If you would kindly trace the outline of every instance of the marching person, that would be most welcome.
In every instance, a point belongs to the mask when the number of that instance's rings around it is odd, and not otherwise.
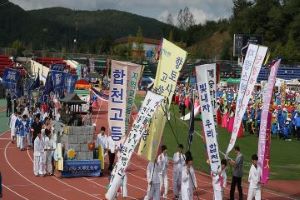
[[[261,169],[257,164],[258,157],[255,153],[253,156],[252,154],[252,164],[249,173],[248,181],[249,183],[248,195],[247,200],[253,200],[254,197],[255,199],[256,200],[261,200],[261,186],[260,181]]]
[[[17,140],[17,148],[20,148],[20,140],[21,142],[20,138],[20,134],[19,127],[22,122],[22,120],[20,116],[22,114],[19,112],[17,112],[17,118],[15,124],[16,142]]]
[[[159,175],[160,181],[160,191],[162,191],[162,187],[164,187],[164,189],[163,198],[167,198],[168,190],[168,177],[167,173],[168,165],[168,160],[167,149],[166,145],[162,145],[161,148],[161,153],[158,157],[158,163],[161,169],[161,171]]]
[[[50,132],[47,128],[45,131],[45,144],[44,142],[45,146],[45,166],[46,174],[51,176],[52,174],[53,176],[53,157],[54,151],[56,148],[56,144],[54,140],[53,139],[51,131]]]
[[[6,98],[7,102],[6,116],[9,117],[11,115],[12,111],[12,101],[10,93],[8,93]]]
[[[214,196],[214,200],[223,200],[224,192],[225,189],[227,184],[227,176],[226,171],[227,161],[226,159],[222,159],[221,162],[221,171],[215,176],[213,176],[213,182]]]
[[[230,165],[231,165],[234,167],[232,180],[231,184],[230,195],[230,200],[234,200],[234,196],[235,190],[236,185],[237,185],[239,193],[239,199],[242,200],[243,198],[242,185],[241,187],[243,172],[243,161],[244,159],[242,154],[241,154],[239,146],[235,146],[234,149],[234,150],[237,155],[235,161],[231,160],[229,160]]]
[[[28,124],[28,125],[27,129],[28,127],[27,138],[26,137],[28,148],[32,147],[33,144],[32,139],[33,141],[32,137],[32,133],[33,135],[31,128],[33,121],[33,115],[32,111],[29,111]]]
[[[182,144],[179,144],[178,146],[178,150],[175,154],[174,152],[173,161],[173,189],[175,197],[175,199],[178,199],[180,195],[181,185],[181,179],[183,166],[185,165],[185,158],[186,160],[184,153],[183,155],[183,150],[184,148]]]
[[[186,157],[186,165],[183,167],[182,172],[181,192],[182,198],[180,199],[185,200],[193,200],[193,196],[194,190],[197,190],[197,183],[195,173],[192,165],[193,161],[193,159],[190,153],[191,152],[187,152]]]
[[[40,131],[37,135],[37,136],[34,141],[34,164],[33,169],[35,177],[36,176],[44,176],[44,169],[43,171],[44,165],[43,161],[44,153],[44,143],[41,132]]]
[[[107,140],[108,138],[106,134],[105,133],[105,129],[106,131],[105,127],[101,127],[100,132],[97,136],[95,144],[95,147],[98,148],[98,159],[99,159],[101,163],[100,162],[101,166],[101,171],[105,170],[104,169],[104,162],[105,152],[106,154],[105,150],[107,149]],[[102,171],[101,173],[103,173]]]
[[[161,171],[161,170],[156,158],[153,163],[151,160],[148,164],[147,169],[147,180],[148,184],[147,193],[145,197],[144,196],[144,200],[149,200],[151,199],[156,200],[160,200],[160,183],[159,174]]]
[[[110,136],[107,137],[107,148],[109,159],[109,165],[108,170],[110,174],[112,172],[115,158],[116,143],[115,142],[112,138],[111,134]]]
[[[19,138],[20,146],[20,150],[23,151],[25,150],[25,138],[27,138],[27,134],[29,134],[29,122],[27,118],[27,115],[23,115],[22,118],[21,122],[19,122],[17,128],[18,126]]]
[[[18,116],[17,117],[17,112],[15,112],[11,114],[9,126],[11,130],[11,142],[14,143],[15,139],[16,132],[16,128],[15,127]]]
[[[41,121],[40,120],[40,116],[38,113],[36,116],[35,114],[35,118],[34,121],[31,126],[32,138],[33,143],[36,137],[37,137],[38,133],[40,133],[42,129],[42,125],[43,126]]]

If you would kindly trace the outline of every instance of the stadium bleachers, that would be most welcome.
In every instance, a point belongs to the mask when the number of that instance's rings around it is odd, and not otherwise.
[[[14,63],[8,56],[0,55],[0,77],[4,76],[3,75],[3,71],[4,73],[5,68],[9,67],[13,67]]]
[[[296,67],[279,67],[277,75],[277,78],[279,78],[287,80],[296,79],[300,79],[300,68]],[[260,72],[258,77],[257,82],[259,82],[263,80],[267,80],[269,75],[269,69],[267,68],[262,68]]]

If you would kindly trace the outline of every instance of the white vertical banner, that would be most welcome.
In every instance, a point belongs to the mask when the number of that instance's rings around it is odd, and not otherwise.
[[[138,115],[133,125],[129,134],[124,143],[122,148],[121,155],[114,169],[115,173],[112,175],[108,191],[105,195],[105,198],[109,200],[115,199],[117,191],[120,186],[122,182],[122,178],[126,169],[128,166],[130,160],[135,148],[139,142],[145,131],[149,128],[149,124],[152,117],[154,113],[165,97],[156,94],[152,92],[148,91],[148,92],[139,111]]]
[[[215,115],[216,103],[216,92],[217,88],[216,83],[216,63],[211,63],[213,64],[205,64],[200,66],[207,68],[207,76],[209,87],[210,94],[211,98],[211,102],[214,109],[214,113]]]
[[[127,87],[127,65],[121,62],[112,60],[111,71],[111,75],[110,88],[108,106],[108,120],[109,130],[114,141],[120,141],[121,139],[125,134],[126,113]]]
[[[138,87],[138,83],[139,79],[140,79],[142,66],[137,64],[131,63],[127,63],[127,71],[128,75],[127,84],[127,94],[126,103],[127,101],[126,108],[126,121],[125,126],[126,134],[128,131],[128,126],[130,119],[132,108],[135,99],[136,91]]]
[[[237,104],[235,114],[233,129],[231,136],[231,139],[227,148],[226,155],[232,150],[235,144],[241,124],[242,118],[245,112],[248,105],[249,100],[252,94],[256,80],[260,71],[262,65],[268,49],[267,47],[250,44],[248,48],[246,56],[243,65],[240,84],[237,99]]]
[[[214,118],[213,113],[213,107],[211,103],[212,98],[211,98],[209,85],[208,80],[208,75],[207,77],[208,70],[207,66],[203,65],[199,65],[201,66],[196,66],[197,86],[199,94],[201,114],[202,118],[203,127],[205,135],[207,153],[209,158],[210,163],[211,171],[213,174],[218,172],[220,169],[220,159],[217,140],[217,134],[215,128]]]

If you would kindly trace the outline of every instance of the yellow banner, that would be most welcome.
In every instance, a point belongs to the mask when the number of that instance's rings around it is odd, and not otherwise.
[[[161,47],[160,58],[158,64],[155,81],[154,80],[153,92],[154,92],[165,97],[165,99],[168,99],[163,110],[160,106],[154,115],[150,127],[148,137],[143,137],[140,143],[138,151],[138,155],[142,156],[150,161],[154,161],[156,155],[158,150],[163,132],[167,118],[166,113],[168,110],[172,100],[172,97],[175,91],[176,86],[180,71],[185,61],[187,55],[186,51],[185,51],[167,40],[163,38],[162,49]]]

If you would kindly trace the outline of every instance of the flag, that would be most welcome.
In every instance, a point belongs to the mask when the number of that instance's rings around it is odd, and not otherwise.
[[[75,85],[78,78],[78,77],[79,76],[75,75],[69,73],[66,73],[65,76],[64,91],[65,89],[66,93],[73,93],[75,89]]]
[[[139,146],[138,154],[151,161],[155,159],[164,129],[167,118],[167,114],[169,109],[176,86],[179,75],[180,70],[181,70],[187,56],[187,52],[182,49],[174,44],[163,38],[162,46],[161,47],[159,61],[153,88],[152,90],[156,93],[165,97],[165,102],[163,106],[159,107],[155,113],[150,126],[149,133],[148,137],[143,137]]]
[[[120,141],[125,134],[126,111],[127,97],[127,82],[128,72],[127,63],[123,62],[112,60],[111,71],[111,75],[110,88],[108,106],[108,123],[109,131],[111,136],[114,141]]]
[[[265,57],[268,49],[267,47],[250,44],[248,48],[246,56],[243,65],[240,84],[237,99],[236,109],[234,119],[233,129],[230,141],[226,151],[226,157],[229,153],[233,148],[235,144],[241,124],[243,116],[245,112],[253,90],[259,73]]]
[[[193,139],[194,131],[194,105],[193,96],[191,99],[191,105],[190,120],[189,128],[188,137],[188,144],[189,150]]]
[[[117,162],[113,171],[116,173],[113,173],[107,193],[105,194],[105,198],[110,200],[115,199],[117,191],[121,185],[124,174],[128,166],[133,153],[136,146],[140,140],[144,136],[147,131],[151,119],[154,113],[160,105],[163,100],[163,97],[154,93],[149,91],[146,96],[140,109],[137,117],[134,122],[133,126],[128,136],[123,145],[122,151],[120,153],[120,158]]]
[[[66,73],[65,73],[61,71],[56,71],[52,70],[51,73],[51,80],[53,88],[53,90],[57,95],[58,93],[59,97],[62,97],[64,93],[65,76]]]
[[[30,90],[33,90],[40,87],[40,78],[39,73],[36,79],[33,83],[30,88]]]
[[[280,58],[278,61],[272,64],[270,73],[266,87],[266,90],[264,91],[263,98],[263,106],[261,116],[261,120],[259,136],[258,145],[258,166],[260,166],[262,170],[261,179],[262,184],[266,184],[269,178],[269,165],[268,165],[270,154],[270,132],[270,121],[269,117],[270,113],[269,112],[270,104],[272,97],[274,85],[275,85],[277,72],[281,61]]]
[[[46,79],[44,90],[43,94],[45,95],[49,95],[51,91],[52,92],[53,90],[53,86],[51,78],[51,72],[49,72]]]

